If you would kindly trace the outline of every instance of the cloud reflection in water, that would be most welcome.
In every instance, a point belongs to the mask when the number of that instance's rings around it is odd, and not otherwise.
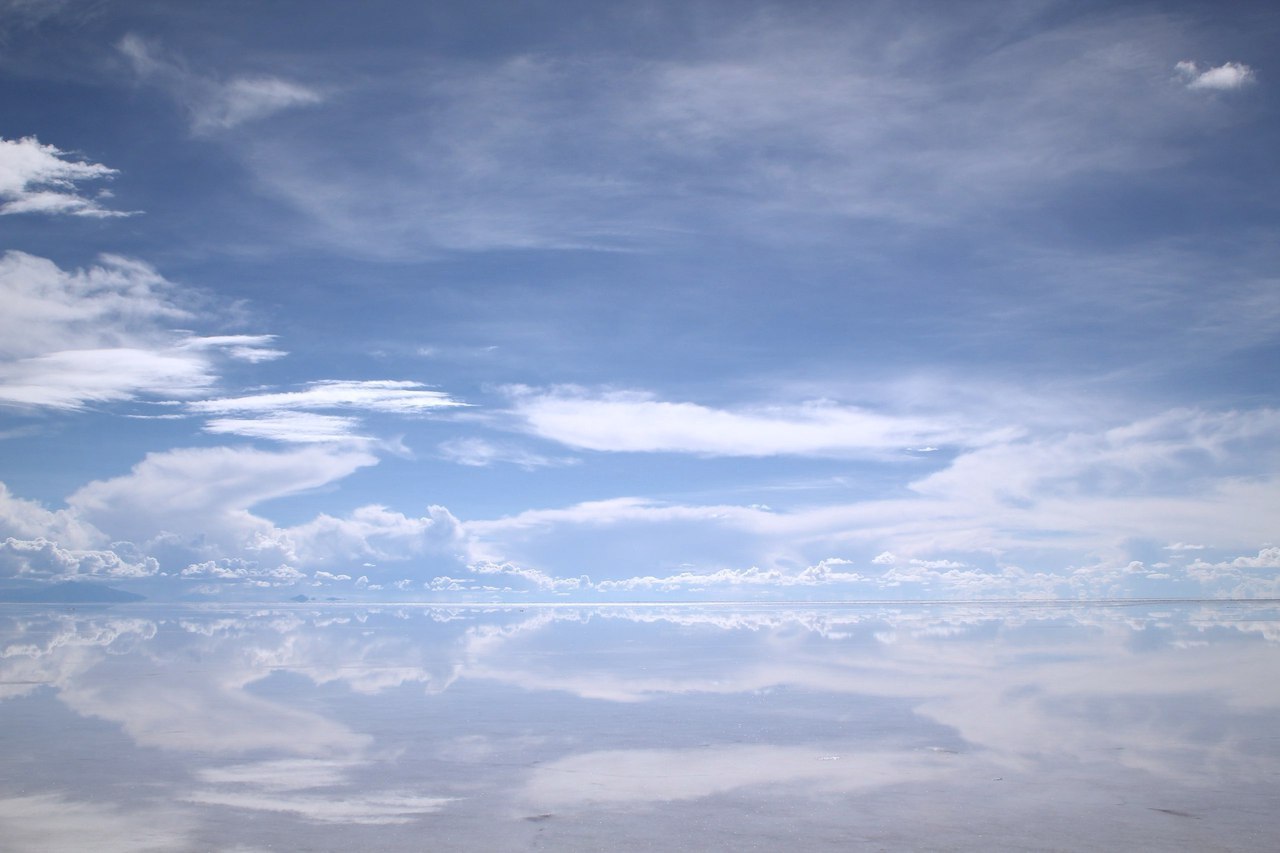
[[[1280,708],[1278,610],[1259,603],[1110,607],[1016,606],[499,608],[287,608],[246,611],[130,607],[84,613],[12,607],[0,616],[0,722],[13,745],[0,781],[0,826],[13,850],[75,849],[76,827],[99,828],[107,849],[229,850],[304,840],[316,849],[419,849],[424,829],[446,849],[591,848],[619,835],[647,844],[739,849],[743,832],[813,848],[843,849],[856,841],[917,848],[1135,844],[1254,850],[1280,829],[1267,804],[1280,760],[1272,722]]]

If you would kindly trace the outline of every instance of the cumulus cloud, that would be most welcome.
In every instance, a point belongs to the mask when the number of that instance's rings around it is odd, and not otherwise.
[[[20,540],[10,537],[0,543],[0,577],[14,577],[44,581],[53,580],[67,580],[87,576],[116,579],[149,577],[159,572],[159,565],[153,558],[137,556],[132,561],[113,550],[73,550],[65,549],[46,539]]]
[[[300,563],[309,566],[331,566],[348,567],[365,563],[365,570],[379,579],[386,571],[373,571],[368,561],[399,563],[423,559],[460,566],[467,552],[464,530],[460,522],[443,506],[430,506],[422,517],[411,517],[377,505],[359,507],[345,518],[322,514],[312,521],[280,530],[280,541]]]
[[[1256,75],[1252,67],[1236,62],[1228,62],[1219,66],[1203,69],[1194,61],[1185,60],[1176,63],[1175,70],[1188,89],[1199,90],[1215,90],[1219,91],[1239,89],[1256,81]]]
[[[157,539],[162,534],[174,535],[197,549],[217,549],[223,554],[238,554],[256,534],[271,535],[275,526],[248,511],[258,503],[322,486],[378,461],[364,450],[311,447],[275,453],[246,448],[185,448],[149,455],[124,476],[91,482],[68,497],[67,505],[81,517],[115,537],[142,543]]]
[[[1280,547],[1261,548],[1256,555],[1246,555],[1223,561],[1213,562],[1197,559],[1185,569],[1189,576],[1206,585],[1217,588],[1223,597],[1249,598],[1280,598]]]
[[[712,408],[695,403],[663,401],[646,392],[614,391],[592,394],[577,388],[558,388],[547,391],[514,388],[512,411],[524,429],[540,437],[578,448],[598,451],[691,453],[712,456],[854,456],[899,451],[922,444],[975,445],[1014,435],[1014,429],[997,430],[964,424],[955,419],[890,414],[823,401],[732,410]]]
[[[118,49],[128,59],[139,78],[162,88],[183,106],[189,115],[192,131],[198,134],[206,134],[230,129],[245,123],[263,118],[289,108],[317,104],[323,100],[323,95],[313,88],[273,76],[239,76],[221,80],[192,71],[182,62],[166,57],[155,47],[136,35],[130,33],[119,42]]]
[[[74,549],[92,549],[106,546],[109,540],[107,536],[69,509],[50,510],[39,503],[14,496],[5,483],[0,483],[0,536],[11,537],[21,540],[49,539],[57,541],[64,547]]]
[[[167,589],[167,593],[282,587],[314,582],[325,585],[350,582],[356,573],[364,575],[361,586],[373,589],[396,581],[419,589],[423,581],[445,570],[460,570],[471,560],[469,536],[460,521],[442,506],[431,506],[418,518],[375,505],[360,507],[343,516],[324,514],[293,526],[281,527],[252,511],[258,504],[328,485],[378,460],[361,447],[309,446],[281,453],[242,447],[192,448],[150,454],[125,476],[91,482],[68,496],[66,509],[52,511],[12,496],[0,483],[0,538],[0,578],[47,580],[89,576],[119,580],[147,581],[147,592]]]
[[[557,592],[591,588],[589,577],[556,577],[537,569],[521,566],[511,562],[480,561],[467,566],[467,570],[475,575],[503,582],[507,590]],[[482,583],[478,586],[475,578],[470,581],[439,576],[431,582],[431,589],[466,590],[493,590],[493,586]]]
[[[232,581],[244,586],[265,588],[287,586],[292,586],[307,578],[306,573],[286,564],[264,564],[254,561],[237,558],[224,558],[217,560],[209,560],[189,565],[180,572],[180,577],[187,580],[201,580],[217,582]]]
[[[129,212],[114,210],[104,207],[101,202],[110,196],[101,192],[95,197],[82,194],[78,185],[83,182],[105,180],[117,174],[116,170],[100,164],[74,159],[67,153],[52,145],[42,144],[34,137],[25,137],[17,140],[0,138],[0,215],[27,213],[62,214],[96,218],[128,216]]]
[[[109,254],[87,269],[64,271],[51,261],[12,250],[0,258],[0,294],[6,309],[0,316],[0,405],[75,410],[88,404],[131,400],[140,396],[189,397],[205,392],[216,379],[213,358],[221,354],[250,361],[273,355],[269,336],[200,336],[170,328],[172,324],[192,318],[192,313],[182,305],[183,294],[147,263]]]

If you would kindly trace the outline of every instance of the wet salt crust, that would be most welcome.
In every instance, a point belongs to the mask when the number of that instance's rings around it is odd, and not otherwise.
[[[0,609],[0,722],[6,759],[0,769],[0,837],[11,851],[498,850],[897,850],[1272,850],[1279,836],[1280,741],[1273,728],[1280,705],[1280,612],[1273,604],[1189,603],[1079,606],[605,607],[496,608],[292,606],[238,610],[121,605],[92,610],[13,605]]]

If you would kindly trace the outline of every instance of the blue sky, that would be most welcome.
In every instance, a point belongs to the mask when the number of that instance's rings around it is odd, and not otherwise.
[[[435,4],[46,2],[0,3],[0,481],[0,576],[7,585],[87,578],[160,598],[661,599],[848,599],[1278,595],[1280,495],[1276,70],[1280,17],[1268,4],[912,3]]]

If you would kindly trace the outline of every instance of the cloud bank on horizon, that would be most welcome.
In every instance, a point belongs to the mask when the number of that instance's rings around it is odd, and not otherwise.
[[[1267,5],[920,4],[764,4],[749,14],[723,3],[474,8],[386,1],[357,16],[342,4],[282,3],[250,12],[76,3],[1,8],[0,254],[0,588],[89,580],[165,598],[319,597],[442,600],[1280,597],[1280,306],[1276,89],[1269,81],[1280,16]]]

